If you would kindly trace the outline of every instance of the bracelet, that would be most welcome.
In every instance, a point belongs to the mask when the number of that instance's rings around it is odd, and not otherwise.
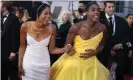
[[[65,45],[68,46],[71,48],[72,48],[72,45],[70,44]]]

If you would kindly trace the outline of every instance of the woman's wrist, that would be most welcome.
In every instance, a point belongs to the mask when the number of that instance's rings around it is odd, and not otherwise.
[[[68,53],[69,51],[72,47],[72,45],[70,44],[68,44],[64,46],[65,47],[61,49],[61,53]]]
[[[65,52],[65,48],[62,48],[61,51],[61,53],[64,53]]]

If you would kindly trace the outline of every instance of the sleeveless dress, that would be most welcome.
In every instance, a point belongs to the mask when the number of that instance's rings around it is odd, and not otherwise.
[[[101,40],[103,36],[103,32],[100,33],[94,37],[90,39],[86,40],[82,39],[79,35],[76,36],[74,42],[75,54],[72,56],[70,56],[65,53],[52,65],[51,70],[50,76],[50,80],[109,80],[109,73],[108,69],[105,68],[99,61],[96,56],[93,56],[85,60],[83,60],[83,59],[79,57],[81,52],[82,53],[85,52],[86,49],[93,49],[95,50],[101,41]]]
[[[38,41],[33,38],[27,33],[27,45],[28,43],[23,59],[23,65],[24,75],[22,76],[22,80],[49,80],[50,72],[50,58],[48,49],[48,45],[50,40],[51,35],[48,37],[38,42]]]

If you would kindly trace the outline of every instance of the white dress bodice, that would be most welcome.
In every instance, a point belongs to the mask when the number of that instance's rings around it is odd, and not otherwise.
[[[48,49],[48,45],[50,40],[51,35],[44,39],[40,41],[38,41],[36,40],[27,33],[27,38],[26,36],[27,40],[27,46],[23,59],[23,67],[25,76],[24,74],[23,79],[24,80],[49,80],[49,77],[50,73],[49,75],[50,63],[50,58]]]

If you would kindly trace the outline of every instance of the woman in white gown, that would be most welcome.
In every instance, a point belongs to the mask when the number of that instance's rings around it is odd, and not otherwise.
[[[25,80],[49,80],[50,73],[49,75],[50,69],[50,61],[49,52],[50,50],[50,53],[58,54],[59,53],[63,53],[69,49],[69,47],[67,46],[64,48],[55,48],[55,43],[56,31],[56,27],[53,25],[50,26],[49,24],[51,17],[50,6],[46,4],[42,4],[38,9],[37,13],[38,19],[35,21],[30,21],[22,24],[20,34],[20,41],[19,58],[19,75],[20,79]],[[48,44],[49,45],[49,51],[48,48]]]

